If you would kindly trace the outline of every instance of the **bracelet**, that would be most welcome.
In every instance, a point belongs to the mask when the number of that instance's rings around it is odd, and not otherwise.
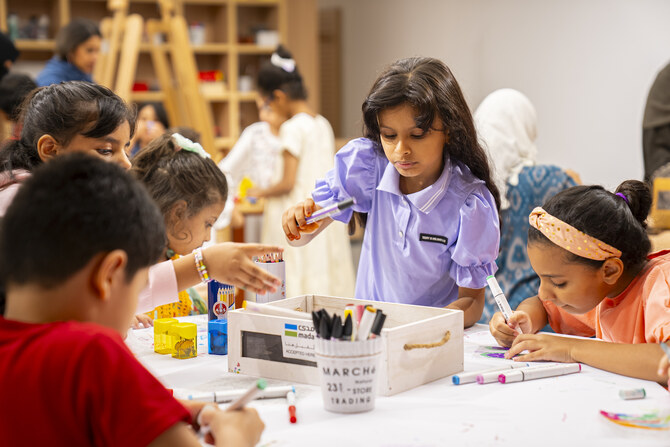
[[[204,263],[204,260],[202,252],[202,248],[199,248],[194,251],[195,262],[195,266],[198,272],[201,282],[207,282],[211,281],[206,267]]]

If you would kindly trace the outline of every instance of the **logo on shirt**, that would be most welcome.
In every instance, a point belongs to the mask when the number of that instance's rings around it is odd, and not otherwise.
[[[441,244],[446,245],[448,244],[448,238],[443,236],[437,235],[433,235],[424,233],[420,233],[420,241],[432,242]]]

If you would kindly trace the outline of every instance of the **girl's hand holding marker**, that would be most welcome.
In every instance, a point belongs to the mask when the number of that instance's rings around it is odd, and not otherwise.
[[[492,334],[501,345],[507,347],[511,346],[515,338],[519,335],[530,331],[530,320],[528,315],[522,311],[513,312],[510,307],[506,298],[495,277],[491,275],[487,277],[487,282],[492,292],[495,301],[500,311],[493,315],[489,323],[490,329]]]
[[[287,238],[292,241],[301,239],[301,233],[314,233],[322,226],[325,228],[332,220],[330,216],[337,214],[344,210],[349,208],[355,204],[354,198],[348,199],[324,208],[319,207],[311,198],[309,198],[286,210],[282,218],[282,225]],[[319,221],[330,219],[324,222]]]

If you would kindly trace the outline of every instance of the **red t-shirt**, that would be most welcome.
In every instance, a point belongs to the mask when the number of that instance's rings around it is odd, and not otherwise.
[[[56,446],[145,446],[178,421],[190,422],[190,414],[134,357],[119,335],[110,329],[90,323],[70,322],[58,322],[46,324],[29,324],[0,318],[0,444],[10,446],[33,445]]]

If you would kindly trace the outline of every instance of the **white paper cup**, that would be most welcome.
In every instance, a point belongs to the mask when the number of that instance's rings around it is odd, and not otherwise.
[[[268,292],[261,295],[256,293],[256,302],[261,303],[267,303],[284,299],[286,298],[285,285],[285,265],[284,261],[272,262],[265,262],[255,261],[257,266],[273,275],[281,280],[281,284],[275,292]]]
[[[334,340],[325,340],[318,338],[316,342],[316,356],[321,382],[321,388],[325,409],[332,412],[343,413],[353,413],[369,411],[374,409],[379,372],[379,362],[382,349],[382,338],[354,342]]]

